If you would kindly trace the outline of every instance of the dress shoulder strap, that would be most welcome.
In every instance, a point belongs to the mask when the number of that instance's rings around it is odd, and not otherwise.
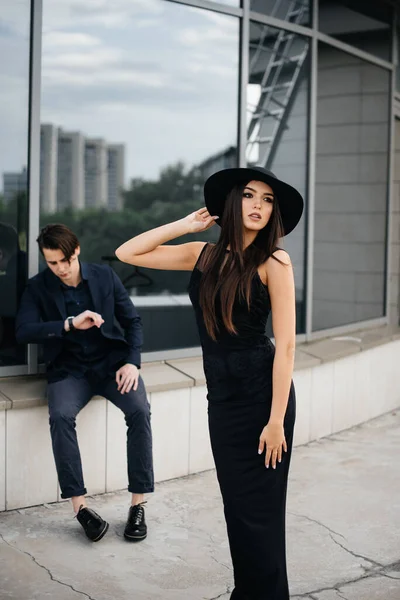
[[[203,247],[200,253],[194,266],[194,270],[195,269],[201,270],[201,267],[204,266],[204,257],[208,248],[212,245],[207,242],[206,242]]]

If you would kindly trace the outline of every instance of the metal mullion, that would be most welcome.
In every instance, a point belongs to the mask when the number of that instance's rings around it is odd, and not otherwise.
[[[390,90],[389,125],[389,139],[388,150],[389,154],[388,169],[387,211],[386,220],[386,259],[385,290],[385,313],[386,319],[389,319],[390,311],[390,285],[392,266],[392,228],[391,224],[392,220],[393,195],[394,191],[393,179],[394,167],[395,139],[395,110],[396,72],[397,54],[396,31],[396,19],[395,17],[392,33],[392,51],[393,69],[391,73]]]
[[[43,7],[42,0],[31,0],[31,32],[30,55],[30,85],[29,108],[29,138],[28,149],[29,183],[28,195],[29,203],[28,216],[29,220],[28,229],[28,276],[32,277],[38,272],[39,264],[36,240],[39,230],[40,208],[40,123],[41,101],[41,60],[42,38],[42,15]],[[27,353],[28,365],[28,373],[37,373],[38,353],[37,345],[29,344]]]
[[[192,6],[190,7],[205,9],[224,14],[241,17],[243,15],[243,11],[241,8],[227,5],[218,4],[218,2],[213,2],[209,0],[167,0],[167,1],[183,5]]]
[[[318,41],[316,35],[316,29],[318,25],[318,0],[314,0],[313,13],[313,35],[311,43],[311,55],[309,113],[308,148],[308,181],[307,186],[308,196],[306,234],[306,310],[305,329],[306,339],[310,341],[312,334],[313,302],[314,266],[314,236],[315,214],[315,200],[316,196],[315,192],[316,180],[316,146],[317,124],[318,69]]]
[[[330,36],[320,32],[316,32],[317,37],[318,41],[319,41],[343,51],[356,57],[384,68],[390,70],[395,69],[392,63],[379,58],[362,50],[331,37]]]
[[[255,12],[250,12],[250,20],[270,26],[275,28],[282,29],[301,35],[309,37],[313,35],[313,30],[309,27],[296,24],[263,14]]]
[[[250,21],[249,17],[250,9],[250,0],[243,0],[243,17],[240,26],[240,34],[239,89],[239,104],[238,117],[239,121],[238,132],[238,162],[240,167],[247,166],[246,156],[247,138],[247,89],[249,78],[249,37]]]

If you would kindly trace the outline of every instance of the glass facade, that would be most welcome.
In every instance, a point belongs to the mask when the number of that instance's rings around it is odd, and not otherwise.
[[[25,285],[27,276],[27,227],[28,205],[28,138],[29,92],[30,28],[30,0],[8,0],[0,6],[0,56],[8,58],[0,61],[0,248],[0,367],[20,365],[26,363],[26,348],[16,345],[15,334],[15,319],[20,295]]]
[[[66,223],[76,232],[81,243],[83,260],[111,264],[122,278],[141,314],[146,333],[144,350],[148,351],[195,346],[199,343],[193,314],[187,298],[188,273],[136,269],[113,260],[115,248],[134,235],[170,220],[178,219],[202,206],[202,182],[207,175],[224,165],[237,166],[239,18],[161,0],[152,1],[153,13],[151,19],[146,4],[132,2],[128,8],[113,9],[115,25],[100,21],[98,12],[88,12],[83,20],[75,20],[72,3],[60,19],[57,2],[44,0],[41,131],[41,224],[57,221]]]
[[[318,58],[318,91],[315,224],[314,244],[313,329],[318,330],[384,316],[385,308],[386,234],[388,190],[389,106],[390,75],[387,70],[320,43]]]
[[[251,10],[262,14],[289,22],[305,26],[309,26],[311,22],[311,8],[312,0],[250,0],[250,7]]]
[[[281,29],[277,29],[251,21],[250,26],[249,59],[249,80],[247,88],[247,135],[246,158],[248,165],[260,165],[271,171],[298,189],[306,199],[307,195],[309,98],[310,52],[310,43],[309,39]],[[297,333],[305,333],[305,259],[306,237],[305,218],[283,244],[292,257],[295,275],[297,314]]]
[[[396,30],[398,49],[400,33],[392,2],[381,0],[226,0],[184,3],[166,0],[135,0],[93,5],[82,0],[4,1],[0,8],[0,47],[3,60],[0,67],[0,287],[0,374],[37,371],[36,352],[30,353],[15,344],[14,325],[19,296],[26,281],[28,267],[35,274],[38,254],[27,256],[28,240],[33,249],[39,226],[56,221],[69,225],[80,238],[83,260],[110,265],[119,274],[141,314],[145,333],[144,351],[164,353],[177,348],[184,357],[186,348],[199,346],[195,324],[187,293],[188,273],[170,273],[126,266],[114,259],[114,250],[121,242],[149,228],[183,216],[203,204],[202,189],[205,178],[217,170],[229,166],[263,165],[299,189],[304,196],[306,209],[299,227],[282,243],[291,256],[295,271],[298,332],[310,339],[333,327],[340,331],[370,320],[387,322],[387,257],[389,222],[390,136],[393,107],[392,73],[399,67],[392,60],[392,27]],[[29,53],[40,35],[42,48],[41,63]],[[41,102],[36,105],[30,85],[36,90],[41,86]],[[214,239],[217,227],[204,234],[204,239]],[[34,25],[31,39],[31,4]],[[28,161],[28,146],[34,149]]]

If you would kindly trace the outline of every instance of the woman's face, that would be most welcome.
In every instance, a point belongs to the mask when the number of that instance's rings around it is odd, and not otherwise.
[[[266,183],[258,181],[250,181],[244,189],[242,200],[242,216],[245,229],[258,232],[266,226],[272,214],[275,199],[272,188]]]

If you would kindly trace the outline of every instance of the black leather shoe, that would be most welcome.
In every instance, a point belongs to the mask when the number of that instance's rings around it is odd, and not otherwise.
[[[140,541],[146,538],[147,534],[147,526],[145,520],[145,512],[144,508],[142,504],[138,504],[130,507],[128,515],[128,519],[125,527],[124,534],[125,539],[132,541]]]
[[[106,533],[110,525],[105,521],[94,511],[88,508],[82,506],[77,514],[77,519],[82,526],[87,536],[91,541],[96,542],[102,539]]]

